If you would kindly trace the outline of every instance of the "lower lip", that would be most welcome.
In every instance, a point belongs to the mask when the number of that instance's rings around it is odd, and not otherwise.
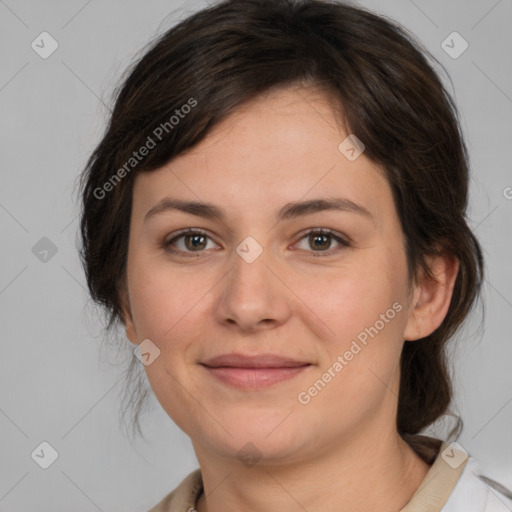
[[[248,389],[252,390],[266,388],[281,382],[291,379],[308,368],[310,365],[295,367],[265,368],[251,368],[229,367],[211,367],[205,366],[206,369],[218,379],[225,383],[241,389]]]

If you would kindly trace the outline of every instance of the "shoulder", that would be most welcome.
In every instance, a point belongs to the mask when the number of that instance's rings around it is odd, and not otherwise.
[[[461,475],[441,512],[512,512],[512,491],[501,484],[485,476],[480,465],[473,457],[469,457]]]
[[[194,508],[195,502],[197,497],[203,489],[202,479],[200,469],[196,469],[182,480],[180,484],[171,492],[167,495],[156,505],[147,512],[186,512]]]
[[[400,512],[434,511],[441,512],[512,512],[512,492],[504,486],[486,476],[477,461],[457,443],[449,443],[442,441],[441,446],[430,469],[419,487],[404,508]]]

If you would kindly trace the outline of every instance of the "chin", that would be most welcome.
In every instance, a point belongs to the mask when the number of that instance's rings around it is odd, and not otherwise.
[[[225,424],[230,435],[220,427],[213,431],[209,428],[199,433],[196,439],[201,439],[201,444],[208,444],[209,448],[224,458],[237,458],[246,465],[258,462],[272,465],[286,461],[291,462],[299,457],[302,447],[307,446],[312,443],[315,435],[307,436],[303,425],[299,427],[291,423],[286,425],[287,420],[283,421],[287,414],[281,414],[278,422],[273,414],[266,418],[260,413],[253,417],[247,416],[242,419],[233,417]],[[194,436],[191,436],[194,444]]]

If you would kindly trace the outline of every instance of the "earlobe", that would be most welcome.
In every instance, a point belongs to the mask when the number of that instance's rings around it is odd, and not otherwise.
[[[406,328],[404,332],[404,339],[411,341],[423,338],[431,334],[440,326],[448,312],[459,267],[459,262],[454,256],[446,254],[427,257],[427,263],[431,271],[432,277],[424,275],[415,289],[412,307]]]

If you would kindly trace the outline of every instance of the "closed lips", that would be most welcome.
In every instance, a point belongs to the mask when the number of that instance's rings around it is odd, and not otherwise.
[[[262,368],[286,368],[301,367],[310,365],[311,363],[305,362],[271,354],[266,354],[250,356],[238,354],[224,354],[208,359],[200,364],[202,364],[208,367],[215,368],[223,367],[244,368],[251,368],[255,369]]]

